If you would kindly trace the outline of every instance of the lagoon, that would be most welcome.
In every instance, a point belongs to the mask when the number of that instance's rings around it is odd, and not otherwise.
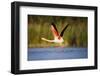
[[[39,60],[51,60],[64,59],[81,59],[88,58],[88,49],[86,48],[74,48],[76,47],[70,48],[64,48],[59,47],[55,48],[28,48],[28,61]]]

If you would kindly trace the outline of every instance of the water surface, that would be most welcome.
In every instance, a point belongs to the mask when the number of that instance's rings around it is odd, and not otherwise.
[[[81,59],[88,58],[88,55],[87,48],[28,48],[28,59],[29,61],[36,60],[50,60],[63,59]]]

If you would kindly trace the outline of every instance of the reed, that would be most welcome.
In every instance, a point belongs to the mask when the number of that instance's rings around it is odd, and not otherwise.
[[[87,30],[88,32],[88,27],[87,23],[88,19],[87,17],[71,17],[65,16],[67,17],[63,16],[44,16],[32,15],[28,15],[28,46],[29,48],[42,47],[51,47],[60,46],[59,44],[51,43],[46,42],[41,40],[42,37],[44,37],[48,39],[53,39],[53,36],[51,31],[50,28],[51,23],[54,22],[59,32],[61,32],[64,27],[68,24],[70,25],[64,33],[64,37],[63,35],[64,41],[63,46],[68,47],[87,47],[87,43],[88,35]]]

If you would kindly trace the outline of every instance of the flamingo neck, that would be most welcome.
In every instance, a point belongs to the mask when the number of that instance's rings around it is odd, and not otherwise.
[[[43,40],[49,42],[54,42],[54,40],[49,40],[45,38],[40,38]]]
[[[43,40],[49,42],[60,43],[64,42],[63,38],[61,37],[60,39],[57,37],[56,36],[54,40],[49,40],[45,38],[40,38]]]

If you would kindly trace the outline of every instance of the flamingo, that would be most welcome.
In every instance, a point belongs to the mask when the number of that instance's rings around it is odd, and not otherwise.
[[[64,33],[64,32],[69,25],[68,23],[64,28],[61,33],[59,33],[54,23],[52,23],[51,26],[51,30],[54,37],[54,40],[49,40],[45,38],[40,38],[43,40],[49,42],[59,43],[63,43],[64,41],[63,37]]]

